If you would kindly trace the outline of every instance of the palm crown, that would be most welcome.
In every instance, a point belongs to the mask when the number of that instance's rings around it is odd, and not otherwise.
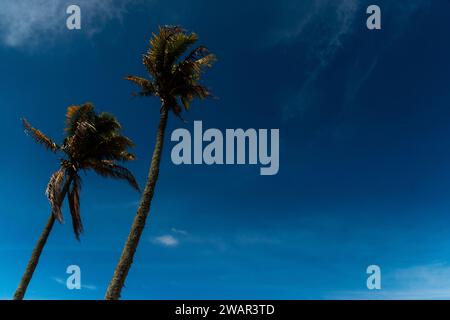
[[[148,52],[143,57],[143,63],[151,76],[151,80],[135,76],[127,76],[126,79],[135,83],[140,87],[141,91],[135,95],[146,96],[156,96],[160,98],[162,103],[162,108],[166,108],[173,111],[175,115],[180,116],[183,106],[185,110],[189,110],[190,103],[195,97],[203,99],[212,95],[204,86],[199,83],[203,69],[210,67],[217,58],[212,54],[204,46],[197,47],[185,56],[186,51],[199,39],[195,33],[186,33],[182,28],[174,26],[165,26],[159,28],[159,34],[153,34]]]
[[[115,117],[107,113],[96,113],[92,104],[87,103],[80,106],[72,106],[67,109],[65,135],[62,145],[57,144],[42,132],[32,127],[27,120],[23,119],[24,128],[36,141],[52,151],[63,155],[60,167],[51,177],[46,190],[46,194],[52,207],[52,213],[58,221],[63,222],[63,217],[61,211],[61,205],[65,195],[68,195],[69,206],[75,235],[78,240],[83,228],[80,213],[79,195],[81,186],[81,179],[79,175],[81,170],[93,170],[101,176],[125,180],[134,188],[139,191],[139,187],[132,173],[126,168],[118,164],[119,161],[135,160],[135,156],[127,150],[134,145],[131,140],[121,134],[121,126]]]

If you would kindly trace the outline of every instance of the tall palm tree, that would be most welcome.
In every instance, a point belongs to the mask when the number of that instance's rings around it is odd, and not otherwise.
[[[43,133],[30,125],[26,119],[22,119],[25,130],[36,141],[55,153],[62,153],[59,170],[53,173],[47,186],[46,193],[52,208],[51,214],[45,227],[35,247],[19,285],[14,295],[14,300],[22,300],[32,277],[45,244],[56,220],[62,223],[63,219],[61,208],[64,199],[67,195],[75,236],[78,240],[83,228],[80,212],[80,197],[81,179],[79,173],[84,170],[93,170],[101,176],[125,180],[135,189],[139,191],[138,185],[132,173],[117,162],[134,160],[135,156],[127,150],[134,145],[131,140],[121,134],[121,126],[114,116],[107,113],[96,114],[92,104],[87,103],[81,106],[72,106],[67,109],[65,135],[62,146],[57,144]]]
[[[161,103],[159,125],[149,173],[145,188],[141,198],[141,201],[120,259],[106,293],[105,299],[112,300],[119,299],[123,287],[147,219],[158,176],[165,132],[169,111],[173,112],[175,116],[181,117],[182,107],[188,112],[190,103],[195,98],[203,99],[212,95],[209,91],[199,83],[203,69],[211,67],[216,58],[203,46],[198,47],[188,53],[187,51],[198,39],[196,33],[188,33],[180,27],[165,26],[159,28],[159,34],[153,34],[148,52],[143,56],[143,62],[150,76],[150,79],[127,75],[126,80],[132,81],[140,87],[140,91],[134,95],[143,96],[154,96],[159,98]]]

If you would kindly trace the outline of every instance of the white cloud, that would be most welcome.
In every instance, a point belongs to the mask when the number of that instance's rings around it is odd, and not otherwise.
[[[180,240],[174,236],[170,234],[166,234],[158,237],[153,238],[152,241],[153,243],[167,247],[173,247],[177,246],[180,242]],[[190,234],[185,230],[175,228],[171,228],[171,233],[185,237],[184,239],[188,241],[191,239],[189,238],[190,239],[185,238]]]
[[[16,48],[25,47],[33,47],[41,45],[48,45],[48,43],[63,35],[68,35],[69,30],[66,27],[66,20],[68,16],[66,12],[67,7],[72,4],[76,4],[81,8],[82,32],[88,36],[91,36],[101,31],[106,24],[112,20],[120,20],[133,0],[104,0],[100,1],[84,0],[69,1],[65,0],[3,0],[0,4],[0,42],[7,46]]]
[[[154,239],[154,243],[164,246],[169,247],[174,247],[178,245],[179,244],[179,240],[171,235],[164,235],[162,236],[157,237]]]

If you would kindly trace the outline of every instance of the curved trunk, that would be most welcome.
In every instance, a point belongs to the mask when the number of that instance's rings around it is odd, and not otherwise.
[[[138,209],[128,237],[126,242],[120,259],[117,265],[112,279],[106,292],[105,299],[110,300],[118,300],[120,297],[121,291],[130,268],[141,236],[143,231],[150,208],[151,203],[154,193],[156,182],[158,178],[160,163],[164,140],[164,135],[168,117],[168,110],[163,106],[161,113],[155,147],[153,153],[151,165],[149,172],[148,177],[144,191],[142,195],[140,205]]]
[[[55,221],[55,218],[53,214],[51,214],[45,227],[37,243],[34,248],[31,256],[28,263],[25,271],[17,288],[13,297],[13,300],[23,300],[25,293],[33,275],[38,263],[41,254],[46,243]],[[72,179],[68,179],[63,187],[59,201],[60,207],[68,190]]]

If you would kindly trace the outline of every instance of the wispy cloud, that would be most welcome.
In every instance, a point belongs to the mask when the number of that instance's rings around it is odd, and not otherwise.
[[[184,229],[171,228],[169,233],[150,239],[152,243],[166,247],[173,247],[177,246],[182,242],[190,245],[194,245],[209,247],[222,252],[232,248],[243,247],[253,247],[279,245],[283,243],[282,239],[253,232],[242,232],[230,235],[226,237],[217,235],[203,234],[192,234]]]
[[[295,9],[291,9],[285,13],[287,18],[295,17],[295,21],[280,21],[284,24],[275,28],[269,34],[269,44],[273,45],[293,43],[300,40],[306,43],[309,51],[309,54],[319,58],[319,66],[326,66],[333,57],[336,52],[342,45],[342,38],[354,30],[353,25],[360,5],[358,0],[343,0],[336,2],[332,2],[324,0],[309,0],[297,5]],[[297,13],[293,15],[293,11]]]
[[[170,230],[174,233],[179,234],[186,236],[188,235],[188,232],[187,231],[175,228],[173,228]]]
[[[41,45],[48,45],[50,42],[63,35],[69,35],[66,25],[66,20],[68,16],[66,12],[67,7],[73,3],[81,7],[82,29],[81,31],[89,37],[101,31],[107,23],[113,20],[121,20],[132,0],[104,0],[100,1],[84,0],[71,1],[65,0],[3,0],[0,4],[0,40],[3,45],[16,48],[29,47],[35,47]]]
[[[97,290],[97,286],[88,284],[82,284],[81,287],[85,289],[92,290]]]
[[[291,102],[284,106],[283,115],[284,120],[288,120],[297,116],[308,103],[308,99],[311,99],[309,93],[314,92],[313,88],[319,76],[330,64],[334,59],[339,50],[343,47],[343,39],[354,31],[353,25],[359,6],[357,0],[342,0],[335,6],[330,4],[330,2],[318,1],[313,4],[307,16],[302,19],[298,26],[294,28],[295,32],[289,31],[279,33],[278,42],[289,42],[301,39],[307,42],[308,53],[306,58],[311,61],[312,69],[308,71],[308,76],[301,86],[297,95]],[[317,30],[320,25],[327,26],[319,33],[311,31]],[[314,33],[314,37],[309,36]]]
[[[82,282],[81,287],[82,289],[93,290],[97,290],[97,286],[90,284],[83,284]],[[66,280],[58,277],[53,277],[52,279],[59,284],[66,286]]]
[[[299,86],[298,90],[283,106],[282,119],[286,121],[303,116],[313,105],[318,104],[323,94],[320,89],[320,78],[327,69],[333,64],[340,53],[345,51],[346,44],[356,37],[361,36],[360,32],[365,32],[365,9],[371,3],[367,1],[351,0],[344,0],[333,2],[323,0],[305,1],[298,22],[293,22],[280,28],[273,33],[274,45],[289,45],[293,43],[301,43],[306,51],[305,55],[308,62],[305,66],[312,66],[305,70],[306,76]],[[354,58],[347,61],[348,65],[347,69],[350,75],[347,80],[346,74],[342,74],[342,80],[348,88],[344,95],[344,107],[351,102],[376,68],[380,57],[408,28],[407,20],[419,9],[429,4],[429,0],[420,0],[408,2],[391,2],[383,4],[382,11],[388,13],[384,16],[383,22],[389,21],[389,33],[385,33],[385,39],[376,50],[369,55],[365,51],[360,57],[357,48],[352,54]]]
[[[163,235],[158,237],[155,237],[153,240],[154,243],[167,247],[174,247],[178,245],[179,244],[179,240],[173,236],[168,234],[167,235]]]

